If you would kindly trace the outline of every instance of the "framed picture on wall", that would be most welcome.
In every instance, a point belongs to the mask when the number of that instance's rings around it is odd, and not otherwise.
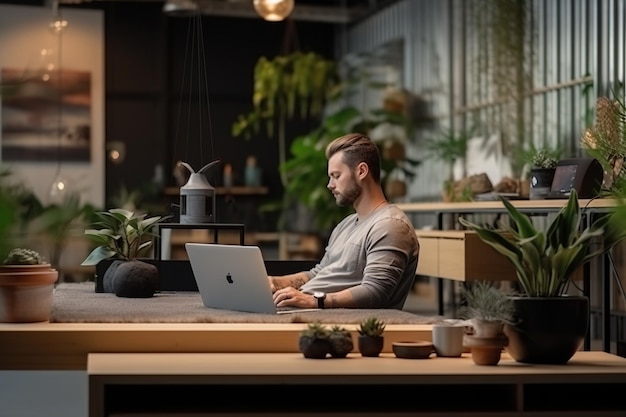
[[[89,71],[80,71],[68,69],[45,71],[27,75],[21,69],[9,68],[2,68],[0,74],[3,87],[2,104],[2,161],[60,161],[89,162],[91,153],[91,75]]]

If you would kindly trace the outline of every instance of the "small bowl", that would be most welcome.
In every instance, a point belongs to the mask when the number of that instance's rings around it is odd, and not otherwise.
[[[424,341],[399,341],[392,343],[392,349],[397,358],[414,359],[428,359],[433,351],[433,346],[432,342]]]

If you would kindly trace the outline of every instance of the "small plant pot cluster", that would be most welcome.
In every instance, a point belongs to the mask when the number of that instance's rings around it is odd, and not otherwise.
[[[354,345],[350,332],[343,327],[335,325],[329,328],[318,322],[307,324],[307,328],[302,331],[299,338],[299,349],[303,354],[305,358],[318,359],[324,359],[329,355],[334,358],[345,358],[353,349]]]
[[[299,349],[306,358],[323,359],[329,356],[335,358],[344,358],[354,349],[354,345],[351,333],[343,327],[336,325],[329,327],[318,322],[308,323],[306,330],[305,328],[301,333],[299,339]],[[377,357],[382,352],[384,344],[384,339],[383,334],[385,327],[385,323],[374,317],[369,317],[361,322],[357,328],[359,334],[357,348],[363,357]]]
[[[0,322],[11,323],[23,323],[48,321],[51,314],[54,286],[58,278],[58,272],[36,251],[23,248],[18,248],[11,250],[0,267]]]

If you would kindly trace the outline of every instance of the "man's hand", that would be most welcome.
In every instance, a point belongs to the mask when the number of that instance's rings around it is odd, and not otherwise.
[[[271,292],[274,293],[277,291],[277,287],[276,285],[275,278],[272,276],[268,276],[268,278],[270,285]]]
[[[278,307],[317,308],[317,300],[312,295],[306,294],[292,287],[285,287],[274,292],[273,296],[274,304]]]

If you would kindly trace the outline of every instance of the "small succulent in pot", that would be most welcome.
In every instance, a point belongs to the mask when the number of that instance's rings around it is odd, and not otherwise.
[[[331,327],[329,336],[330,348],[330,353],[332,357],[339,358],[345,357],[352,351],[354,346],[352,336],[350,332],[343,327],[336,325]]]
[[[515,295],[514,292],[508,293],[495,286],[492,282],[484,281],[477,281],[479,282],[467,283],[461,290],[461,295],[465,303],[460,310],[460,316],[465,319],[469,320],[476,336],[485,337],[495,337],[503,332],[504,323],[514,324],[515,307],[511,295]]]
[[[52,307],[53,291],[59,275],[58,271],[52,268],[48,262],[35,250],[24,248],[15,248],[9,252],[7,256],[0,265],[0,323],[23,323],[40,322],[49,320]]]
[[[384,322],[373,316],[362,321],[359,325],[357,329],[360,335],[363,335],[373,337],[379,337],[383,335],[386,325]]]
[[[531,167],[534,168],[552,169],[556,167],[558,163],[560,155],[560,150],[551,150],[547,148],[540,148],[534,150],[530,158],[531,160]]]
[[[372,357],[377,357],[382,351],[384,344],[384,338],[383,334],[386,326],[384,322],[373,316],[364,320],[358,325],[357,330],[359,334],[358,343],[359,350],[363,356]]]
[[[307,327],[301,333],[299,339],[299,349],[303,354],[305,358],[321,359],[326,358],[327,354],[331,353],[330,332],[328,327],[318,322],[307,323]]]

